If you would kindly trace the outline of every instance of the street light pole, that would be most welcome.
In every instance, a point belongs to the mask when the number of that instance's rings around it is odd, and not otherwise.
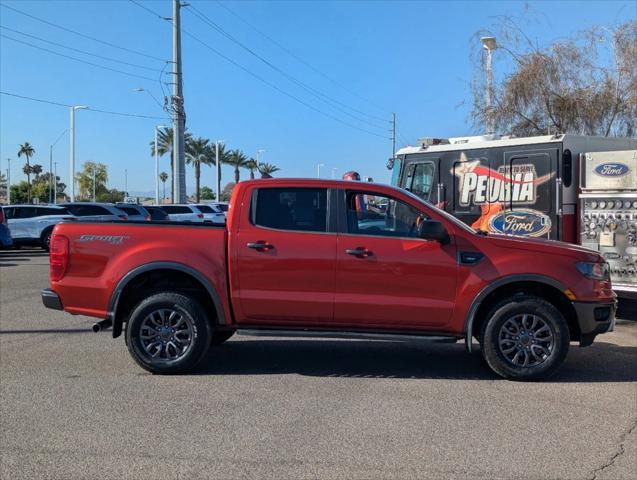
[[[94,163],[93,170],[93,202],[97,201],[96,200],[96,166]]]
[[[70,194],[70,201],[73,202],[75,201],[75,126],[74,128],[75,120],[75,111],[82,109],[87,109],[87,106],[71,106],[70,109],[70,185],[71,189]]]
[[[317,178],[321,179],[320,175],[320,171],[321,167],[326,166],[322,163],[318,163],[320,164],[317,164]]]
[[[125,186],[124,193],[125,197],[128,197],[129,195],[128,196],[127,179],[127,169],[125,169]]]
[[[54,183],[53,202],[55,204],[57,204],[57,162],[54,162]]]
[[[65,129],[58,137],[50,146],[50,155],[49,176],[50,174],[49,181],[49,203],[53,203],[53,186],[56,182],[56,178],[52,178],[53,172],[52,152],[53,148],[67,131]]]
[[[493,109],[492,105],[493,99],[493,82],[492,59],[492,51],[498,48],[497,42],[495,37],[482,37],[481,40],[483,47],[487,52],[486,65],[486,96],[487,118],[487,126],[488,134],[492,134],[495,133],[495,124],[493,116]]]
[[[331,173],[331,178],[334,179],[335,179],[335,174],[338,169],[339,168],[332,168]]]
[[[7,158],[8,165],[7,168],[7,204],[10,205],[11,203],[11,193],[10,189],[11,185],[10,176],[10,163],[11,159]]]
[[[257,169],[260,173],[260,164],[261,166],[260,158],[261,154],[265,152],[267,150],[263,149],[258,149],[256,153],[257,155],[256,161],[257,167]]]
[[[217,140],[215,143],[215,150],[216,172],[216,201],[219,202],[220,200],[220,189],[221,173],[221,169],[219,155],[219,144],[223,144],[223,140]]]

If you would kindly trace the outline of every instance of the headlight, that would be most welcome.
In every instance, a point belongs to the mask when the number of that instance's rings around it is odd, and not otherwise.
[[[610,281],[610,271],[608,263],[600,263],[578,262],[576,266],[579,272],[586,277],[590,279],[604,281]]]

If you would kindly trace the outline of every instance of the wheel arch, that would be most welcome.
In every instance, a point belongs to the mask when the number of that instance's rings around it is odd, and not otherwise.
[[[472,351],[472,339],[479,331],[486,314],[490,307],[501,298],[500,295],[506,295],[510,296],[523,293],[536,295],[548,301],[556,307],[564,317],[569,327],[571,339],[579,339],[580,332],[574,307],[564,293],[567,288],[564,284],[550,277],[534,274],[507,276],[491,283],[482,289],[473,301],[467,315],[465,322],[465,342],[468,353]]]
[[[148,285],[136,292],[135,287],[144,285],[145,281],[156,278],[162,273],[173,273],[172,277],[168,279],[162,277],[162,284],[168,288],[174,288],[180,290],[196,289],[204,307],[212,307],[215,314],[215,323],[225,326],[226,320],[223,305],[221,298],[212,283],[199,271],[186,265],[175,262],[153,262],[136,267],[121,278],[114,289],[109,302],[107,316],[113,323],[112,335],[115,339],[121,335],[124,318],[135,300],[143,297],[145,293],[152,286]]]

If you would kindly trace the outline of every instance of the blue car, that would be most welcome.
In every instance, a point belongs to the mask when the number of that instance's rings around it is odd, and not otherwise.
[[[6,219],[3,210],[0,206],[0,249],[4,249],[9,248],[13,245],[13,243],[10,231],[7,225]]]

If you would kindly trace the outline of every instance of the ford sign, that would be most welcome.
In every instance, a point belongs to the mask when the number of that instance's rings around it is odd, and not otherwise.
[[[523,236],[540,237],[545,235],[551,231],[551,221],[549,217],[541,212],[528,209],[511,210],[503,211],[493,216],[489,222],[490,231],[503,234]]]
[[[595,168],[594,171],[596,174],[605,177],[616,177],[624,175],[629,172],[629,167],[622,163],[602,163]]]

